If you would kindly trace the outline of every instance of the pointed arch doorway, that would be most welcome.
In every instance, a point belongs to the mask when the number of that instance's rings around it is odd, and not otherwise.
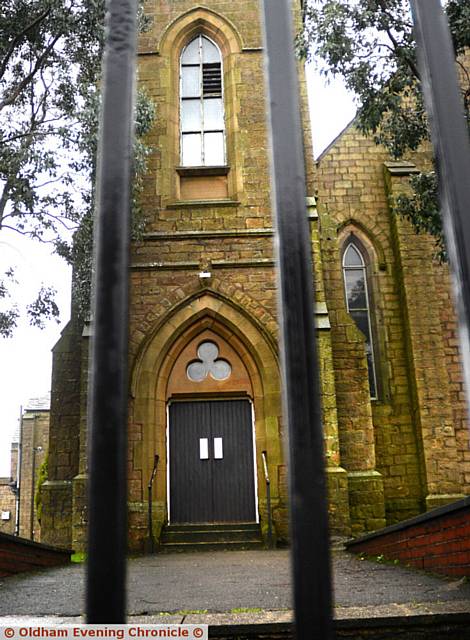
[[[251,382],[246,368],[241,358],[226,340],[211,330],[206,329],[193,338],[181,351],[176,359],[168,380],[167,471],[167,505],[170,524],[258,522],[256,475],[256,454]]]

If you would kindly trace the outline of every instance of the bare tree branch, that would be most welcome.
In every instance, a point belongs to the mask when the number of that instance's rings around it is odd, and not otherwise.
[[[12,94],[1,102],[0,103],[0,110],[14,103],[25,87],[29,84],[49,55],[57,42],[64,34],[59,34],[53,38],[51,42],[46,48],[41,56],[37,60],[31,72],[23,78],[23,80],[17,85]]]
[[[47,18],[51,11],[50,6],[47,9],[15,36],[4,55],[3,61],[0,65],[0,77],[3,77],[9,62],[17,46],[20,42],[27,34],[31,30],[37,26],[41,22]]]
[[[407,55],[403,55],[403,48],[393,34],[390,27],[386,26],[385,31],[393,45],[395,52],[397,53],[401,52],[409,67],[416,79],[420,81],[420,73],[416,64],[412,58]],[[385,15],[391,17],[387,9],[385,0],[377,0],[379,6],[382,10]]]

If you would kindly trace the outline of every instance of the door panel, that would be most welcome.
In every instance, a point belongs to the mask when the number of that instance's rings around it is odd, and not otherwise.
[[[251,417],[251,408],[248,401],[221,401],[211,403],[212,443],[215,438],[222,438],[223,454],[223,459],[213,458],[213,505],[215,521],[252,521],[256,520],[255,507],[252,432]]]
[[[247,400],[228,401],[178,402],[170,404],[169,446],[170,450],[170,515],[172,523],[195,522],[229,522],[256,521],[251,405]],[[205,443],[201,444],[201,440],[208,440],[208,458],[205,457]]]
[[[171,404],[170,409],[170,511],[172,522],[203,522],[210,518],[213,509],[211,496],[212,492],[212,478],[210,466],[210,440],[211,436],[210,425],[210,407],[205,402],[190,403],[182,402]],[[209,459],[200,459],[200,438],[207,438],[209,443]]]

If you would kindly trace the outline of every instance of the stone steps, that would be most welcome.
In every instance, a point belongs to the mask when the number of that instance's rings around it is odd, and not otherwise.
[[[160,552],[187,551],[226,550],[263,549],[264,547],[259,524],[253,523],[215,523],[209,524],[168,525],[163,529],[160,541]]]

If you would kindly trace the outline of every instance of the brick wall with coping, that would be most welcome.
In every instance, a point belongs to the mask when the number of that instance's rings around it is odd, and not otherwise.
[[[454,576],[470,576],[470,498],[465,498],[454,503],[435,509],[414,518],[362,537],[346,545],[348,550],[354,553],[370,556],[382,556],[388,560],[397,560],[404,564],[429,571]]]

